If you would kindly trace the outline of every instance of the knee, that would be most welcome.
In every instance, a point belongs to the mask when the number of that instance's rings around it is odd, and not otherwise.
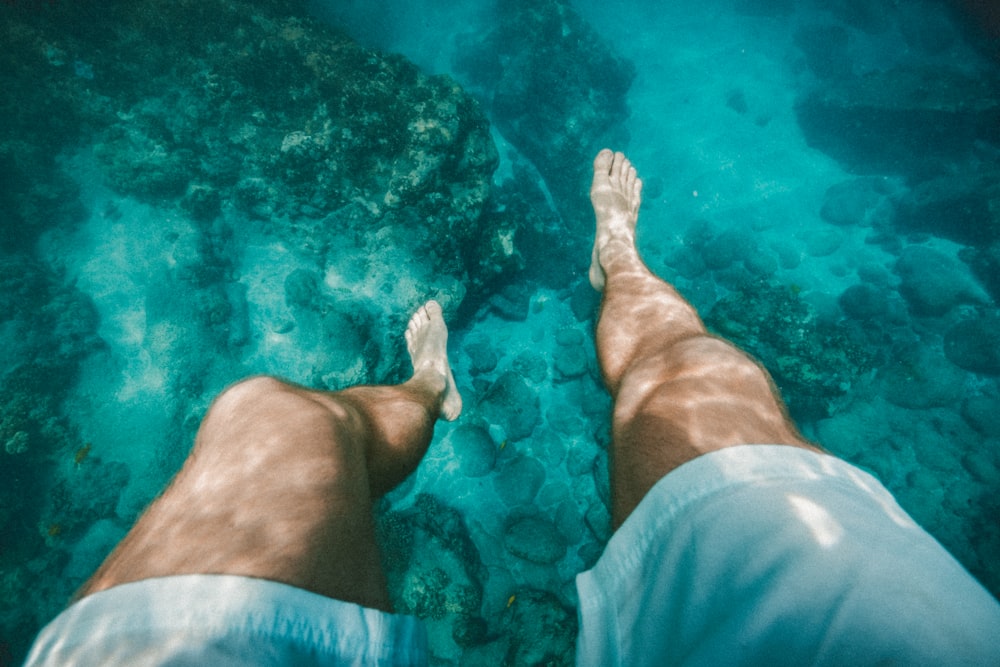
[[[705,334],[683,339],[634,365],[626,372],[616,404],[616,419],[634,416],[648,408],[658,411],[665,403],[671,406],[671,411],[682,412],[698,403],[745,403],[748,398],[771,397],[772,387],[768,374],[755,360],[724,340]]]
[[[289,415],[297,415],[300,419],[305,417],[311,412],[319,412],[314,401],[309,400],[306,390],[300,388],[270,376],[256,376],[239,381],[223,390],[214,400],[203,422],[203,426],[208,423],[249,423],[261,420],[273,423]]]
[[[312,390],[270,376],[262,375],[242,380],[225,389],[216,399],[207,417],[218,416],[228,419],[235,418],[247,421],[262,420],[271,425],[290,424],[296,427],[351,429],[357,429],[362,420],[355,406],[339,394]]]
[[[239,408],[241,406],[245,407],[285,396],[296,391],[294,386],[271,376],[262,375],[243,379],[231,385],[222,391],[215,400],[215,407]]]

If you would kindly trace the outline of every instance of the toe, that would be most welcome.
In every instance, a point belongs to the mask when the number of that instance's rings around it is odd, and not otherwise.
[[[616,184],[620,182],[622,173],[623,166],[627,161],[623,153],[619,152],[616,152],[611,167],[611,172],[610,174],[612,182]]]
[[[610,171],[614,156],[614,153],[609,149],[605,148],[600,151],[595,158],[594,163],[594,167],[595,173],[601,173],[606,174]]]

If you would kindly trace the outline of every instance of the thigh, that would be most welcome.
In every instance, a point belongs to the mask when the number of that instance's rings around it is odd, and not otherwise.
[[[200,429],[193,452],[171,485],[150,507],[81,592],[81,596],[119,584],[152,577],[185,574],[233,574],[273,580],[338,599],[380,609],[390,610],[376,542],[364,449],[348,409],[317,400],[309,392],[269,378],[258,378],[241,383],[223,393],[211,408]]]

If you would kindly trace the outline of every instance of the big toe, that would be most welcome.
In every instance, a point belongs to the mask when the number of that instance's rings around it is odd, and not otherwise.
[[[614,153],[609,149],[605,148],[600,151],[595,158],[594,163],[594,169],[595,173],[609,174],[614,158]]]

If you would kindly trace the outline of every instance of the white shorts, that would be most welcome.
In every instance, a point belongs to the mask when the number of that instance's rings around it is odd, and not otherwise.
[[[42,630],[32,649],[25,666],[114,665],[145,666],[160,665],[239,666],[252,665],[426,665],[428,660],[426,629],[421,621],[413,617],[391,614],[332,599],[280,583],[246,577],[222,575],[187,575],[149,579],[121,585],[86,597],[72,605]]]
[[[786,446],[756,445],[727,448],[690,461],[660,480],[614,535],[594,568],[578,575],[580,632],[577,644],[577,665],[674,665],[1000,665],[1000,605],[932,537],[914,523],[876,478],[834,457]]]

